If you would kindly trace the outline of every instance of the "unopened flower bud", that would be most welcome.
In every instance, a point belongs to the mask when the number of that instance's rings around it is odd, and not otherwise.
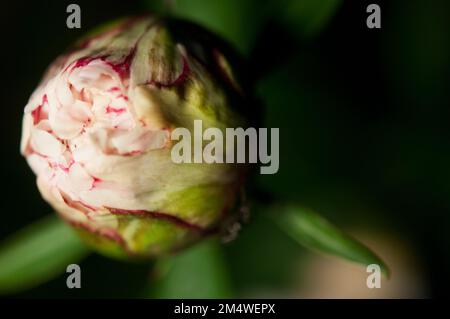
[[[155,256],[177,250],[218,230],[237,203],[245,170],[243,165],[227,164],[176,164],[171,158],[171,132],[178,127],[193,128],[194,120],[202,120],[204,128],[217,127],[221,129],[246,125],[244,113],[246,93],[236,76],[226,54],[209,33],[188,23],[164,20],[150,16],[122,20],[81,41],[72,49],[58,58],[50,67],[25,107],[21,151],[35,174],[40,192],[64,220],[73,225],[92,246],[111,256]]]

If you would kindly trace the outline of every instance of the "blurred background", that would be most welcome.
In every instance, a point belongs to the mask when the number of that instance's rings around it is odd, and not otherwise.
[[[450,36],[450,2],[442,0],[426,1],[259,0],[147,0],[147,1],[6,1],[2,11],[1,86],[3,111],[1,130],[1,162],[0,241],[26,225],[51,213],[51,209],[41,198],[35,185],[35,177],[19,153],[23,108],[48,64],[75,40],[96,25],[117,17],[149,11],[166,13],[193,21],[206,27],[228,40],[247,61],[256,85],[256,94],[265,106],[263,127],[280,127],[280,169],[277,174],[255,176],[258,187],[283,199],[297,201],[318,211],[376,251],[391,266],[392,274],[390,281],[383,281],[381,289],[367,289],[365,268],[348,262],[303,250],[256,210],[236,240],[222,247],[205,242],[170,261],[150,265],[119,262],[94,254],[81,261],[83,289],[66,289],[64,273],[45,284],[10,296],[19,297],[272,297],[309,298],[422,298],[447,296],[450,282]],[[381,29],[368,29],[366,7],[370,2],[381,6]],[[66,7],[72,2],[81,6],[81,29],[68,29]]]

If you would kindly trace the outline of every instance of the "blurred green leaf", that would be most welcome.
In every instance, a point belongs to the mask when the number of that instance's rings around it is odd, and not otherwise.
[[[157,284],[156,290],[154,292],[156,298],[229,298],[232,294],[230,280],[219,243],[215,240],[207,240],[196,245],[180,254],[160,262],[158,266],[160,271],[164,273],[163,277]]]
[[[391,92],[395,93],[396,103],[407,105],[406,109],[409,114],[417,116],[417,121],[424,122],[425,118],[436,113],[436,106],[440,106],[444,110],[448,109],[449,92],[448,87],[450,44],[448,33],[450,22],[448,15],[450,8],[449,2],[444,0],[437,0],[430,6],[419,0],[410,0],[407,7],[393,1],[389,14],[396,17],[388,28],[392,31],[382,35],[386,42],[383,48],[384,52],[383,57],[387,60],[388,82],[393,86]],[[421,32],[409,32],[413,28]],[[430,108],[430,101],[433,101],[433,108]],[[435,125],[434,118],[430,122]]]
[[[243,226],[236,239],[224,245],[224,249],[232,280],[234,290],[238,296],[242,296],[246,298],[257,298],[288,294],[297,287],[299,276],[302,272],[305,260],[305,250],[299,248],[298,244],[285,234],[283,230],[274,225],[273,221],[267,214],[259,213],[264,209],[254,206],[251,211],[251,221]]]
[[[167,3],[166,8],[163,12],[169,11],[171,15],[195,22],[216,33],[224,38],[237,47],[242,54],[246,54],[250,52],[265,16],[271,12],[266,5],[268,1],[249,0],[245,1],[239,0],[216,0],[212,1],[198,0],[180,0],[164,1],[146,0],[145,2],[148,8],[157,12],[161,12],[161,2]]]
[[[389,277],[389,270],[385,263],[367,247],[343,232],[319,215],[308,209],[293,205],[278,207],[279,214],[275,217],[278,224],[295,240],[307,248],[323,252],[366,265],[373,264],[378,264],[386,277]]]
[[[303,37],[311,37],[316,35],[324,28],[334,15],[342,2],[342,0],[323,0],[319,1],[315,0],[286,0],[282,6],[280,6],[281,12],[281,19],[291,28],[293,32]]]
[[[65,271],[67,265],[78,262],[87,254],[88,250],[85,245],[81,242],[72,230],[55,216],[49,216],[25,228],[3,242],[0,246],[0,294],[12,293],[31,288],[44,282],[52,278]]]

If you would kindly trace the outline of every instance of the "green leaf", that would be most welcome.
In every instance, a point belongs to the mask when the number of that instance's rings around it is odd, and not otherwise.
[[[45,218],[25,228],[1,243],[0,248],[0,294],[8,294],[17,292],[31,288],[51,279],[64,271],[69,264],[78,262],[87,254],[88,250],[71,229],[54,215]]]
[[[211,1],[199,0],[181,0],[163,1],[147,0],[145,2],[147,7],[156,12],[161,12],[161,3],[166,3],[166,9],[164,13],[170,12],[170,14],[176,17],[192,21],[216,33],[231,43],[244,55],[249,53],[259,32],[265,17],[271,13],[268,8],[267,1],[253,0],[241,1],[243,0],[215,0]]]
[[[366,265],[373,264],[378,264],[386,277],[389,277],[389,269],[383,261],[367,247],[335,227],[322,217],[310,210],[295,205],[291,205],[277,208],[280,214],[276,216],[276,221],[286,233],[299,243],[307,248],[319,251],[344,258],[348,260]]]
[[[231,287],[229,276],[220,245],[216,240],[206,240],[179,254],[163,261],[158,265],[159,271],[164,273],[162,278],[157,284],[154,294],[156,298],[228,298],[232,296]]]
[[[323,0],[319,1],[315,0],[286,0],[285,5],[281,7],[282,10],[280,18],[296,33],[303,37],[311,37],[317,35],[330,21],[341,4],[343,0]]]

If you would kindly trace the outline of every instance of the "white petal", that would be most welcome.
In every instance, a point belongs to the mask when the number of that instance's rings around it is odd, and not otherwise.
[[[57,136],[63,139],[70,139],[75,137],[83,130],[84,123],[72,117],[69,112],[70,111],[68,107],[64,107],[60,109],[50,112],[49,117],[52,129]]]
[[[163,130],[153,131],[146,131],[142,129],[135,128],[134,130],[127,132],[117,132],[112,136],[110,141],[112,146],[121,154],[137,152],[143,153],[149,150],[163,148],[168,140],[169,136],[168,132]]]
[[[22,133],[20,149],[20,150],[23,155],[27,147],[28,143],[30,139],[31,132],[33,125],[33,119],[31,115],[27,113],[26,115],[25,113],[23,118],[22,125]]]
[[[33,93],[33,94],[25,107],[24,112],[27,113],[31,113],[31,112],[42,104],[42,97],[43,95],[40,90],[38,95],[37,92]]]
[[[74,101],[74,99],[71,91],[70,90],[65,78],[63,77],[62,77],[57,80],[55,87],[56,91],[56,96],[61,105],[67,106],[71,105]]]
[[[103,187],[99,186],[92,189],[88,191],[81,192],[80,197],[83,202],[93,206],[99,207],[100,206],[120,208],[122,207],[130,209],[134,209],[136,206],[135,200],[133,198],[132,193],[123,190],[111,188]]]
[[[61,171],[57,171],[58,186],[62,191],[66,193],[70,196],[72,200],[80,200],[79,196],[80,192],[85,191],[90,189],[94,180],[84,169],[80,164],[74,163],[70,168],[68,173]]]
[[[107,120],[106,113],[106,109],[110,102],[110,100],[108,97],[100,95],[95,95],[93,99],[93,103],[92,110],[94,114],[97,119],[95,120]]]
[[[72,188],[75,193],[78,193],[84,190],[88,190],[91,188],[94,181],[93,177],[89,175],[86,171],[80,164],[76,163],[71,166],[71,167],[69,171],[68,178],[69,182],[72,184]]]
[[[82,122],[86,122],[90,119],[92,118],[92,113],[90,109],[90,104],[87,103],[79,100],[76,100],[70,107],[69,112],[72,117],[77,120]]]
[[[89,137],[84,135],[79,137],[75,139],[70,142],[70,146],[72,153],[73,158],[76,162],[85,163],[92,162],[92,160],[99,156],[99,149],[92,141]]]
[[[55,158],[61,155],[65,149],[65,146],[55,137],[51,134],[45,131],[38,129],[33,129],[31,135],[31,145],[34,150],[40,154],[50,157]]]
[[[38,175],[44,174],[44,172],[48,172],[50,168],[47,160],[41,156],[40,156],[36,154],[32,154],[26,157],[26,159],[29,165],[35,174]]]

